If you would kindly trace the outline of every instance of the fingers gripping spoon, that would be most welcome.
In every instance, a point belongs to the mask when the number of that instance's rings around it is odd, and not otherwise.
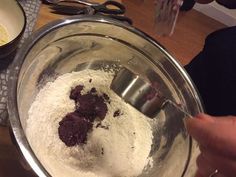
[[[172,110],[176,113],[180,113],[185,116],[181,116],[183,117],[187,117],[191,118],[192,117],[189,113],[184,110],[177,104],[171,100],[167,98],[164,97],[161,92],[152,86],[152,85],[145,81],[140,77],[124,67],[117,73],[112,82],[110,88],[119,96],[126,102],[128,103],[142,113],[150,118],[152,118],[156,117],[159,112],[167,107]]]

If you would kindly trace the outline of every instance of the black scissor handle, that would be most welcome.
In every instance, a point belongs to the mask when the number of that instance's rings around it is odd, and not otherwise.
[[[120,14],[124,14],[126,9],[124,5],[116,1],[106,1],[105,3],[98,5],[94,5],[93,7],[96,11],[97,12],[109,14],[115,14],[113,15]],[[116,8],[114,9],[112,9],[108,6],[112,6]]]

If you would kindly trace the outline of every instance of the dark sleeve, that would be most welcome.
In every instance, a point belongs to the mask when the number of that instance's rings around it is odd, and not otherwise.
[[[236,9],[236,0],[216,0],[216,2],[225,7],[231,9]]]
[[[202,98],[207,113],[213,115],[217,116],[230,115],[236,115],[236,26],[219,30],[212,33],[206,38],[205,44],[203,49],[185,68],[194,82]]]
[[[192,9],[196,2],[195,0],[184,0],[182,6],[180,7],[180,11],[188,11]]]

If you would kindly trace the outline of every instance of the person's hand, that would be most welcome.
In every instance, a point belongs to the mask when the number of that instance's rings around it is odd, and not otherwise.
[[[212,176],[217,177],[236,177],[236,116],[217,117],[213,117],[205,114],[200,114],[192,119],[191,118],[186,120],[186,126],[189,133],[199,144],[200,149],[201,153],[197,159],[197,164],[198,168],[197,172],[196,177],[209,177],[217,168],[218,173]]]

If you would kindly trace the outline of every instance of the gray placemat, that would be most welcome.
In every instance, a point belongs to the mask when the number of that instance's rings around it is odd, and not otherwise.
[[[41,0],[18,0],[18,1],[22,6],[26,14],[27,20],[26,28],[23,36],[19,45],[20,47],[22,44],[25,40],[32,32],[38,16],[39,10],[41,4]],[[0,71],[0,125],[7,125],[8,123],[7,100],[7,94],[8,94],[7,90],[7,86],[9,70],[8,68],[5,69]]]

